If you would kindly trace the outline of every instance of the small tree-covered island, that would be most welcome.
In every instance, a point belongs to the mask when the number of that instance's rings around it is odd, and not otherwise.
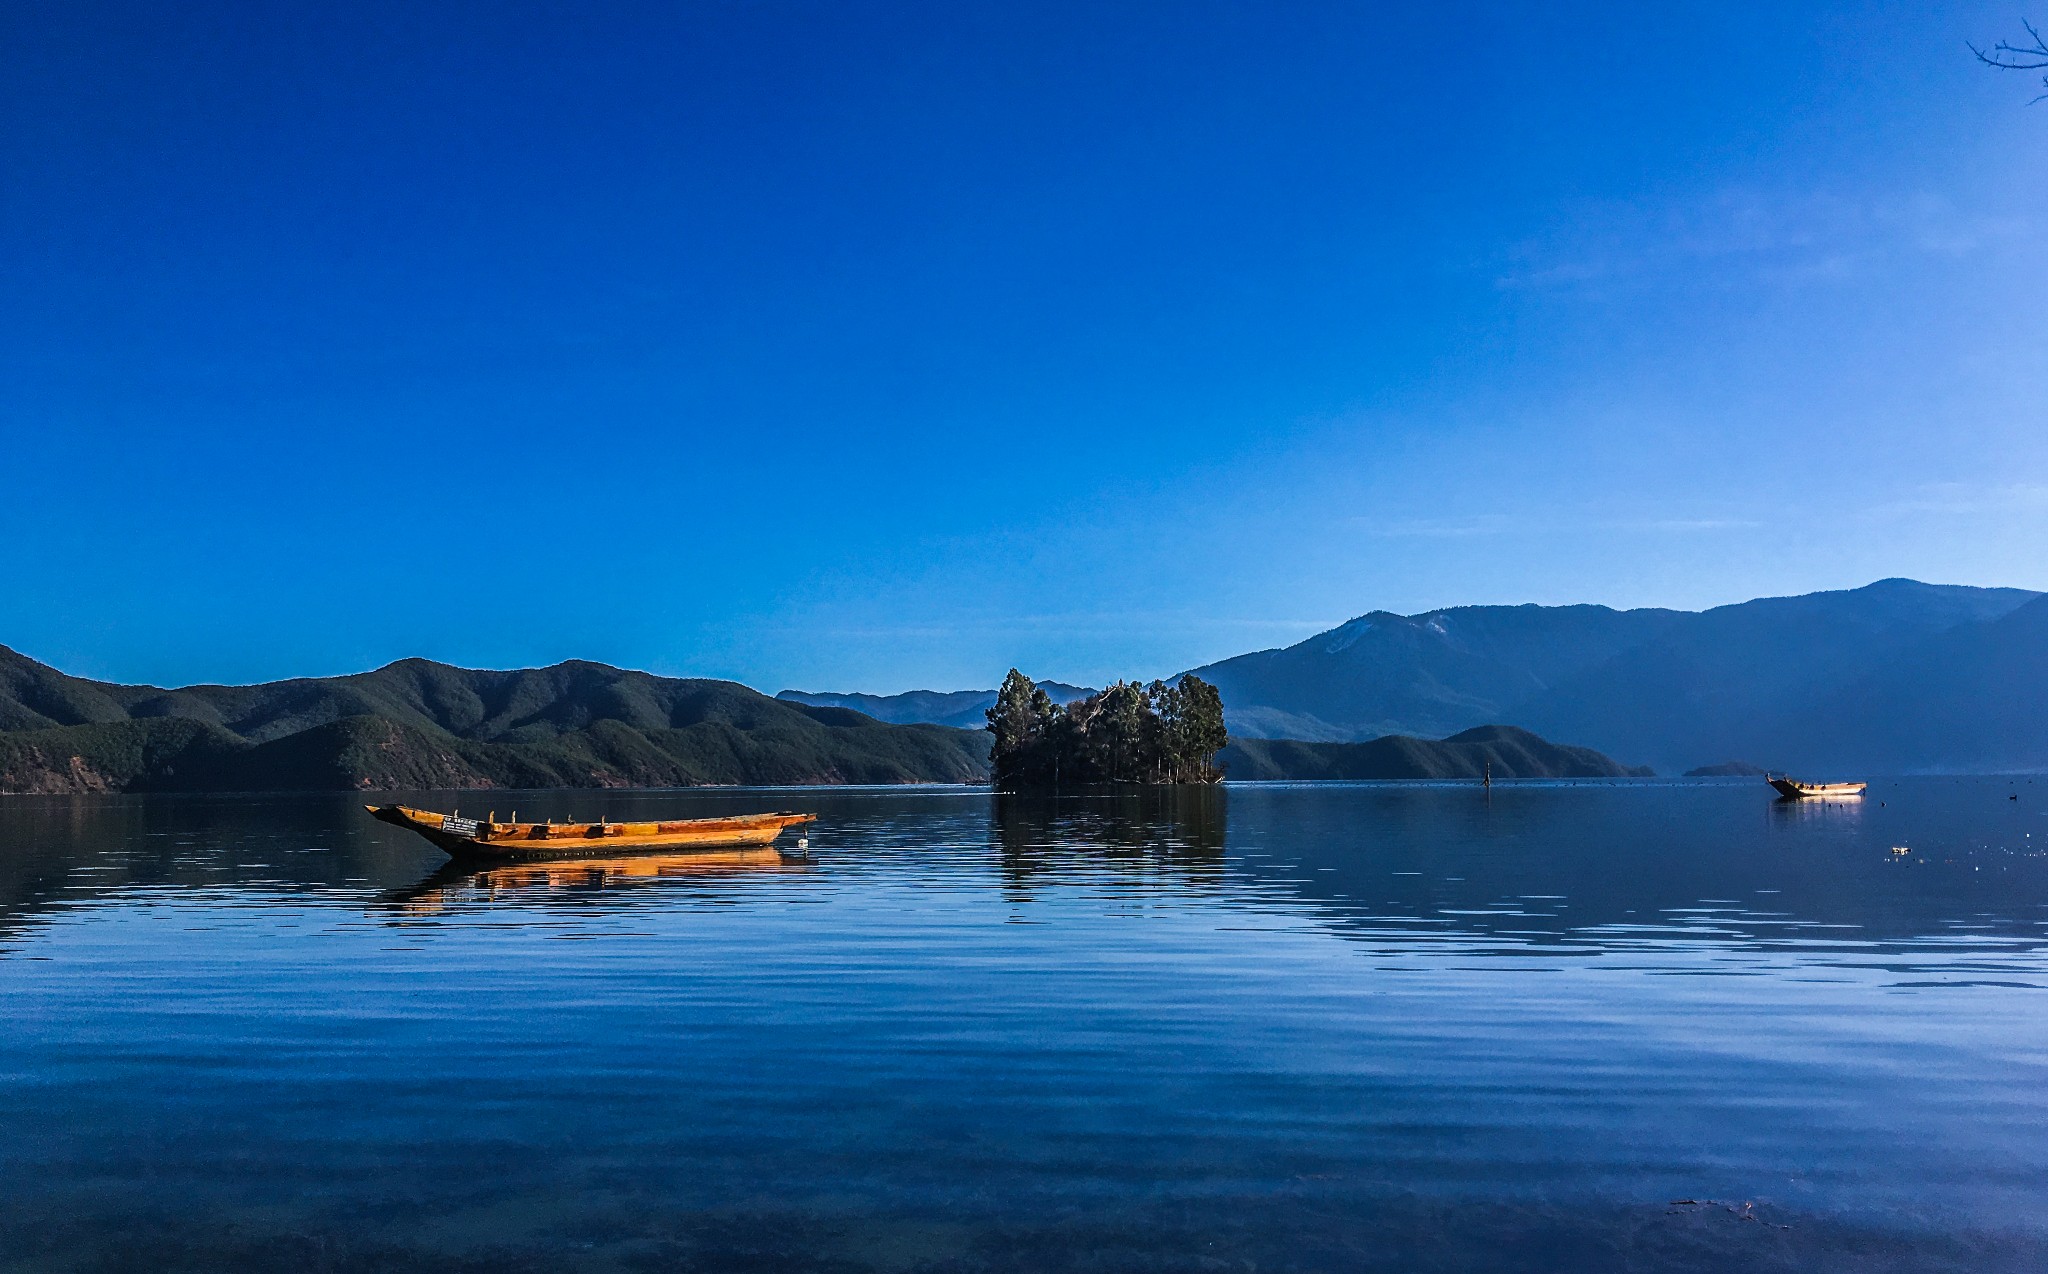
[[[986,711],[991,747],[992,784],[1000,791],[1051,790],[1067,784],[1111,783],[1155,785],[1218,783],[1223,776],[1215,757],[1228,743],[1220,694],[1214,686],[1188,674],[1173,683],[1118,682],[1092,696],[1062,706],[1014,667],[1003,681],[995,704]]]

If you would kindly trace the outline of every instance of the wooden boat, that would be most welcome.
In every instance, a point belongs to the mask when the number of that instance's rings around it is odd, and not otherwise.
[[[1798,799],[1820,797],[1854,797],[1863,795],[1867,785],[1862,782],[1824,783],[1805,783],[1783,776],[1766,776],[1767,782],[1787,799]]]
[[[780,813],[658,822],[519,823],[495,821],[494,816],[479,820],[396,805],[364,807],[377,820],[412,830],[455,858],[528,858],[602,855],[608,857],[645,850],[717,850],[768,847],[785,828],[816,821],[814,814]]]

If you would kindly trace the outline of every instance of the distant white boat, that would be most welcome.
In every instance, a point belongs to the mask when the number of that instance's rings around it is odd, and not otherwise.
[[[1809,783],[1797,781],[1787,776],[1771,776],[1767,774],[1766,781],[1786,798],[1795,799],[1822,797],[1860,797],[1865,791],[1867,784],[1863,782],[1821,783]]]

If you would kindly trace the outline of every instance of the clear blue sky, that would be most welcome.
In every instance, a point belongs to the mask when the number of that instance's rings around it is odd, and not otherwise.
[[[2048,588],[2048,116],[2031,80],[1976,67],[1964,45],[2019,33],[2020,0],[1982,5],[1398,6],[1283,4],[25,5],[0,9],[0,642],[84,675],[172,683],[350,672],[410,654],[491,667],[583,657],[779,690],[988,686],[1011,664],[1066,681],[1157,675],[1297,637],[1370,609],[1520,601],[1696,606],[1894,576]]]

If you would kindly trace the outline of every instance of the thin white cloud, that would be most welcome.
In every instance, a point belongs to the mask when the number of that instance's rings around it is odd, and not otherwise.
[[[2026,483],[1983,485],[1954,482],[1927,484],[1911,495],[1876,505],[1869,511],[1876,516],[1889,518],[1928,515],[1971,516],[2048,512],[2048,484]]]
[[[1505,515],[1489,514],[1463,518],[1439,519],[1412,519],[1385,521],[1363,517],[1350,520],[1361,526],[1370,534],[1385,538],[1407,538],[1452,539],[1527,533],[1537,529],[1532,520]]]
[[[1755,529],[1765,525],[1761,521],[1749,519],[1713,518],[1637,520],[1602,524],[1603,529],[1639,530],[1681,533]]]
[[[2034,227],[2022,219],[1963,210],[1945,197],[1921,191],[1857,197],[1821,193],[1778,194],[1732,188],[1686,204],[1603,203],[1582,206],[1560,226],[1513,249],[1495,281],[1502,289],[1600,294],[1606,291],[1665,284],[1679,275],[1706,287],[1845,280],[1902,257],[1917,255],[1962,259],[1993,245],[2025,238]]]
[[[1765,524],[1758,520],[1728,517],[1670,518],[1566,518],[1484,514],[1465,518],[1382,520],[1366,517],[1349,518],[1350,523],[1379,538],[1449,539],[1516,536],[1542,536],[1596,532],[1689,534],[1756,529]]]
[[[1181,630],[1301,633],[1319,632],[1344,621],[1340,618],[1300,619],[1191,615],[1184,612],[1131,611],[1125,612],[1071,612],[1039,614],[962,616],[941,621],[898,625],[820,625],[807,630],[819,636],[851,640],[884,639],[947,639],[1021,632],[1053,632],[1065,635],[1112,636],[1153,633],[1170,626]]]

